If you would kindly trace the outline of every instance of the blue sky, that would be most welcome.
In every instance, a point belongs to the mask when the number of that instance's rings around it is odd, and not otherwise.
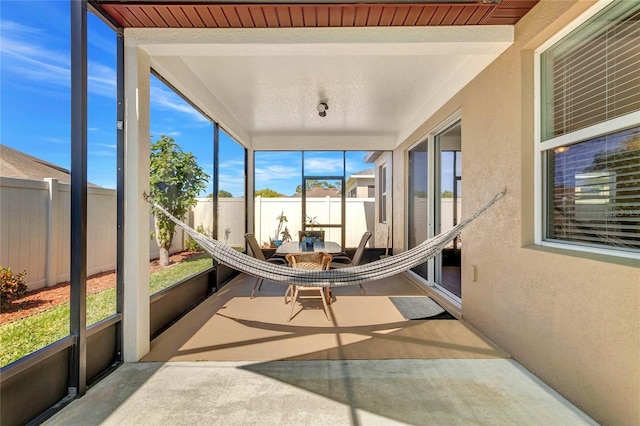
[[[1,0],[0,5],[0,143],[66,168],[70,168],[70,35],[69,0],[30,1]],[[116,188],[116,137],[115,126],[116,40],[115,33],[94,15],[88,14],[88,181],[107,188]],[[150,133],[154,141],[162,135],[172,136],[185,151],[192,152],[205,172],[211,175],[213,167],[213,125],[158,80],[151,77],[151,120]],[[299,182],[290,177],[300,175],[300,153],[261,153],[256,160],[256,189],[267,187],[288,195],[293,194]],[[220,187],[236,196],[244,196],[244,152],[240,145],[222,132],[220,159]],[[342,161],[328,161],[339,153],[318,153],[307,158],[305,171],[316,170],[318,174],[342,174]],[[347,174],[371,167],[363,162],[363,153],[348,153]],[[211,192],[212,185],[208,184],[207,193]]]

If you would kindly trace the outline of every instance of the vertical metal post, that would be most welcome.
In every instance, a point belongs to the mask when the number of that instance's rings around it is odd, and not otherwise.
[[[387,211],[387,223],[390,217],[391,226],[387,225],[387,238],[391,245],[391,253],[393,256],[393,241],[394,219],[395,221],[394,212],[394,199],[393,201],[394,193],[394,186],[393,184],[395,171],[394,166],[394,154],[392,150],[389,156],[390,160],[389,160],[391,172],[391,185],[387,185],[387,200],[391,201],[386,203],[390,206],[390,211]],[[387,175],[389,172],[389,168],[387,168]],[[405,234],[406,237],[406,231]]]
[[[254,172],[253,185],[254,190],[250,192],[254,195],[250,201],[248,196],[249,192],[248,177],[248,162],[249,158],[248,149],[244,148],[244,183],[245,205],[244,230],[243,234],[248,232],[249,228],[249,223],[248,219],[249,213],[249,207],[248,203],[250,202],[254,203],[252,208],[255,216],[255,173]],[[255,163],[255,154],[254,156],[254,165]],[[255,217],[254,218],[254,224],[255,222]],[[246,249],[246,243],[245,246]]]
[[[453,224],[454,226],[458,224],[458,215],[459,213],[457,207],[458,194],[457,185],[458,180],[457,171],[457,151],[453,151],[453,201],[454,199],[453,206]],[[458,237],[456,237],[455,240],[457,242]],[[454,248],[458,248],[455,246],[454,244]]]
[[[301,180],[301,188],[302,216],[301,220],[302,226],[302,231],[305,232],[307,227],[306,224],[307,213],[306,212],[306,189],[305,191],[306,186],[305,163],[305,151],[302,151],[301,154],[302,159],[301,163],[301,169],[302,173]]]
[[[76,337],[70,364],[69,390],[73,396],[83,396],[86,390],[86,278],[87,218],[87,5],[86,0],[71,0],[71,7],[71,199],[70,248],[71,252],[70,271],[70,334]]]
[[[212,238],[218,239],[218,212],[219,202],[218,198],[219,186],[219,158],[220,140],[219,135],[220,129],[218,123],[214,123],[213,154],[213,217],[213,221]]]
[[[117,152],[117,191],[116,195],[117,205],[117,237],[116,270],[116,313],[123,313],[124,301],[124,261],[125,257],[124,232],[124,182],[125,178],[124,173],[125,150],[124,145],[124,116],[125,112],[124,103],[124,36],[121,29],[117,34],[116,69],[116,98],[117,102],[116,109],[116,130]],[[116,329],[116,340],[115,344],[116,354],[116,362],[121,362],[123,358],[123,325],[121,320]]]
[[[212,223],[211,237],[218,240],[218,227],[219,219],[218,215],[219,203],[219,161],[220,139],[220,128],[218,122],[213,122],[213,177],[213,195],[212,202],[213,206]],[[209,275],[209,292],[212,293],[218,291],[219,286],[218,273],[219,272],[217,264],[214,258],[213,264],[215,269],[212,274]]]
[[[346,151],[343,151],[343,167],[341,190],[341,246],[345,248],[346,238],[346,190],[345,186],[347,177],[346,162]]]

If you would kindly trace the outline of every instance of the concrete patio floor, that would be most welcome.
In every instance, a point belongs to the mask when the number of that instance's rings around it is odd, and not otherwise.
[[[507,359],[482,359],[440,360],[288,361],[277,361],[262,363],[222,362],[182,362],[125,364],[55,416],[45,423],[49,425],[213,425],[379,425],[402,424],[425,425],[592,425],[596,423],[514,361]]]
[[[595,422],[464,323],[456,320],[406,321],[388,301],[390,295],[412,296],[425,295],[424,291],[401,276],[367,285],[367,296],[361,295],[357,287],[336,289],[330,323],[321,311],[311,306],[301,310],[290,322],[286,321],[290,307],[282,302],[282,285],[266,282],[256,299],[248,298],[255,278],[240,276],[184,317],[152,343],[150,353],[140,362],[123,365],[47,421],[48,425],[353,425],[385,424],[449,425],[587,425]]]

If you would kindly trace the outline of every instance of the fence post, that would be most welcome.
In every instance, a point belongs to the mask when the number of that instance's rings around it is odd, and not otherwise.
[[[57,270],[56,272],[58,249],[57,251],[59,227],[57,225],[59,205],[59,189],[58,180],[53,178],[44,178],[48,185],[48,190],[46,222],[46,280],[45,287],[56,285]]]
[[[262,225],[262,196],[255,197],[255,202],[254,207],[255,205],[254,220],[254,228],[253,233],[257,240],[260,246],[262,245],[262,239],[261,235]],[[255,218],[260,218],[259,221],[256,221]]]

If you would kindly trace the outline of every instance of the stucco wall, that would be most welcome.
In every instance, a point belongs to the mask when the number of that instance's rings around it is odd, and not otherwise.
[[[638,260],[586,254],[568,250],[547,249],[533,245],[534,216],[533,115],[533,50],[586,9],[592,2],[543,0],[517,25],[515,43],[427,122],[394,152],[394,192],[399,199],[406,199],[407,177],[406,149],[459,109],[462,115],[463,217],[468,215],[504,187],[509,191],[506,196],[465,231],[462,258],[463,299],[462,306],[463,318],[544,381],[599,422],[606,424],[640,425],[640,269]],[[394,248],[405,247],[405,225],[406,205],[394,207]],[[477,266],[477,281],[471,281],[471,266]]]

